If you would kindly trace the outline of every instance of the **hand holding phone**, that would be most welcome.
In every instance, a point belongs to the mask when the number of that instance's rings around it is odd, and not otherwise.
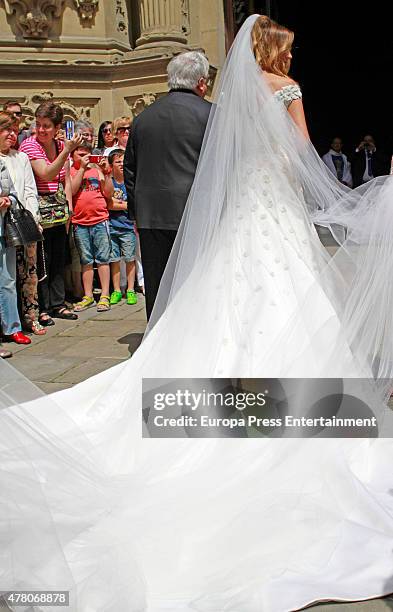
[[[65,140],[64,143],[64,147],[66,151],[70,154],[81,145],[83,141],[83,137],[79,134],[75,134],[72,138],[71,140]]]
[[[111,174],[112,170],[111,166],[109,165],[108,158],[107,156],[101,156],[101,158],[99,164],[101,171],[106,175],[107,175]]]
[[[66,138],[67,140],[71,140],[73,138],[75,131],[75,124],[73,120],[67,120],[65,123],[65,132]]]
[[[103,158],[103,156],[101,155],[90,155],[89,158],[90,163],[92,163],[99,164]]]

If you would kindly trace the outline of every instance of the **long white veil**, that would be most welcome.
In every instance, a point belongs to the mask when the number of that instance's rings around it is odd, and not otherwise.
[[[241,215],[244,225],[261,223],[251,208],[239,210],[238,202],[242,199],[249,173],[256,168],[260,171],[259,189],[264,190],[264,181],[278,181],[286,184],[286,196],[303,201],[305,210],[316,225],[327,228],[332,244],[340,247],[333,258],[320,261],[316,284],[322,284],[340,318],[343,333],[334,350],[335,356],[348,344],[359,362],[360,371],[379,379],[381,389],[388,395],[393,371],[393,354],[391,341],[393,330],[393,293],[390,281],[393,263],[393,211],[391,204],[393,193],[393,179],[389,177],[378,178],[355,190],[344,187],[328,170],[311,143],[306,141],[289,116],[276,101],[251,50],[251,30],[258,15],[252,15],[245,21],[227,57],[206,132],[196,176],[175,244],[162,280],[159,293],[147,333],[151,330],[192,274],[203,270],[201,264],[213,259],[225,236],[229,237],[235,230]],[[298,318],[287,322],[286,343],[289,349],[291,332],[301,318],[307,327],[307,301],[304,297],[299,300]],[[241,275],[248,276],[249,261],[242,265]]]
[[[378,390],[386,397],[392,376],[393,290],[393,210],[391,206],[392,179],[378,179],[353,192],[336,181],[270,91],[251,51],[250,34],[256,15],[244,23],[227,58],[206,133],[196,175],[176,242],[163,278],[147,335],[132,359],[63,392],[40,398],[36,388],[8,364],[0,361],[0,590],[29,589],[70,590],[70,610],[81,612],[142,612],[156,593],[173,602],[156,610],[283,611],[326,597],[357,599],[392,592],[391,566],[393,501],[391,495],[391,440],[236,440],[141,440],[141,377],[259,377],[297,374],[304,377],[345,376],[352,372],[381,381]],[[314,267],[309,285],[291,285],[290,262],[287,280],[296,299],[290,316],[268,330],[278,335],[266,353],[254,347],[263,330],[252,326],[262,307],[268,308],[270,298],[259,278],[276,273],[253,255],[264,241],[264,213],[258,206],[258,193],[270,193],[273,184],[279,188],[271,207],[275,215],[286,215],[292,203],[303,225],[313,221],[329,229],[340,248],[332,259],[317,241],[299,239],[293,254],[294,260],[310,249]],[[329,317],[316,317],[314,296],[322,288],[332,307]],[[250,228],[258,228],[256,245]]]

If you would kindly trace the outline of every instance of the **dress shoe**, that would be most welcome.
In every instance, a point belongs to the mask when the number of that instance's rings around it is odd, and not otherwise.
[[[9,335],[5,335],[4,338],[6,341],[10,341],[14,342],[18,344],[23,344],[27,345],[31,343],[31,339],[25,335],[20,331],[14,333]]]

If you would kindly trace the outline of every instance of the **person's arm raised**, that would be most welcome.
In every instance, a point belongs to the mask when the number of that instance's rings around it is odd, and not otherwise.
[[[70,178],[71,178],[71,186],[72,196],[75,196],[77,194],[81,187],[85,171],[89,163],[89,154],[86,154],[81,158],[80,163],[80,167],[77,169],[74,168]]]
[[[66,140],[64,143],[64,148],[59,153],[55,160],[48,165],[44,159],[31,160],[31,164],[34,172],[41,180],[49,182],[55,180],[60,173],[68,158],[71,152],[79,146],[83,140],[83,137],[79,135],[75,135],[71,140]]]
[[[114,191],[114,187],[112,179],[112,172],[104,172],[99,166],[98,170],[99,174],[101,191],[105,198],[109,200],[113,197]]]

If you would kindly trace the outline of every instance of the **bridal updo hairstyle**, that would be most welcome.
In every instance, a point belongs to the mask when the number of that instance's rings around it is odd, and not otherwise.
[[[283,77],[287,76],[290,66],[290,62],[285,54],[291,49],[294,38],[294,33],[288,29],[278,24],[265,15],[260,15],[256,20],[252,29],[251,33],[253,53],[257,62],[263,70]]]

